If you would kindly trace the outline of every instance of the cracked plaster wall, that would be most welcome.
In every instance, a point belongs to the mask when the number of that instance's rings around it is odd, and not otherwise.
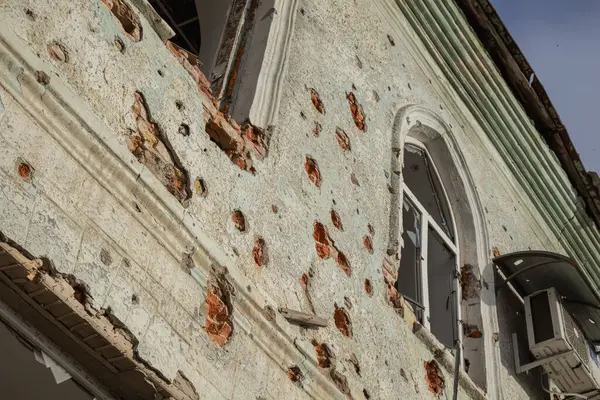
[[[112,131],[125,149],[128,130],[135,127],[131,110],[136,90],[144,94],[153,119],[168,138],[191,180],[200,178],[206,183],[206,196],[193,196],[185,212],[236,261],[235,267],[252,282],[252,290],[265,295],[271,306],[310,311],[298,279],[312,268],[309,291],[316,314],[330,319],[330,327],[318,330],[290,329],[299,347],[310,349],[312,339],[329,346],[337,358],[337,370],[348,378],[354,399],[363,397],[363,387],[374,398],[429,398],[422,364],[434,357],[386,302],[381,263],[387,247],[390,209],[389,170],[394,119],[399,108],[417,103],[434,112],[451,128],[474,181],[484,213],[489,244],[505,253],[531,248],[560,251],[557,241],[536,231],[538,217],[530,203],[521,201],[510,187],[514,183],[476,123],[454,99],[441,98],[432,81],[443,81],[444,77],[426,76],[409,53],[402,37],[387,38],[390,30],[368,1],[300,1],[277,124],[273,129],[268,157],[255,163],[256,176],[236,168],[205,132],[204,110],[194,83],[142,18],[143,38],[138,44],[127,40],[100,1],[0,2],[0,24],[8,24],[45,61],[51,79],[57,74],[71,86]],[[84,171],[6,92],[0,89],[0,231],[35,256],[49,258],[60,273],[71,273],[88,284],[96,307],[108,307],[140,339],[139,354],[170,380],[182,369],[203,398],[302,398],[306,397],[241,329],[235,329],[231,340],[221,349],[209,341],[203,329],[204,296],[196,282],[181,267],[181,260],[175,259],[91,176]],[[347,256],[353,272],[350,278],[331,260],[320,260],[315,252],[313,221],[324,222],[337,248]],[[510,362],[499,366],[506,398],[529,398],[528,384],[513,379]],[[333,324],[334,302],[342,306],[347,296],[353,308],[346,307],[352,323],[353,337],[344,337]],[[352,91],[366,113],[367,132],[360,132],[353,122],[346,93]],[[268,264],[257,269],[251,254],[256,236],[264,238],[268,251]],[[303,170],[307,153],[317,161],[323,181],[316,189]],[[49,58],[47,44],[59,40],[68,52],[70,60],[65,64]],[[352,151],[343,152],[334,136],[338,126],[348,134]],[[248,228],[241,234],[230,220],[232,211],[242,210]],[[33,178],[26,182],[17,175],[19,159],[33,166]],[[326,110],[322,115],[312,105],[308,88],[316,88]],[[507,326],[498,343],[503,353],[510,354],[510,333]],[[362,245],[370,223],[374,229],[372,255]],[[338,212],[345,230],[334,229],[330,215],[332,207]],[[374,295],[370,298],[364,292],[364,279],[372,281]],[[116,34],[126,43],[123,54],[113,45]],[[190,136],[177,134],[182,121],[190,126]],[[360,366],[360,377],[348,359],[354,353]],[[318,138],[312,134],[317,121],[322,128]],[[110,262],[100,256],[103,249],[110,254]],[[447,395],[452,377],[446,373]],[[350,175],[354,173],[359,185],[352,184]],[[34,20],[23,10],[31,9]],[[491,334],[484,325],[483,335]]]

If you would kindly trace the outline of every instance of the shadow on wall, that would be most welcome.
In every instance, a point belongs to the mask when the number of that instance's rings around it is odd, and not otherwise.
[[[520,361],[522,364],[533,361],[530,357],[527,340],[526,324],[523,304],[509,288],[505,287],[499,290],[496,294],[496,310],[499,328],[498,343],[502,365],[504,370],[508,375],[513,377],[516,381],[527,394],[529,399],[548,399],[547,394],[543,391],[541,386],[542,378],[542,372],[541,367],[536,368],[525,373],[520,374],[516,374],[515,368],[513,347],[512,340],[512,334],[516,332],[518,337]],[[497,282],[503,280],[497,273],[494,280]]]

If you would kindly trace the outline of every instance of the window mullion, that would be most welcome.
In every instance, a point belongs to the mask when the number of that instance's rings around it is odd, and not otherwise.
[[[420,272],[422,280],[421,291],[421,295],[424,308],[423,313],[423,326],[430,330],[430,325],[429,321],[430,313],[429,288],[428,279],[428,265],[427,261],[428,257],[428,237],[429,225],[431,218],[429,214],[423,212],[421,222],[421,255]]]

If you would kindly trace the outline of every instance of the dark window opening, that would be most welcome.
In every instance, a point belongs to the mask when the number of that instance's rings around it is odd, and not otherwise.
[[[150,0],[150,3],[159,14],[169,25],[174,31],[176,35],[170,40],[181,47],[197,56],[201,47],[201,33],[199,17],[196,7],[196,0]]]
[[[425,151],[413,145],[406,144],[404,154],[404,166],[402,171],[405,184],[413,193],[438,224],[453,241],[454,239],[452,221],[450,217],[450,211],[443,192],[441,183],[438,178],[436,173],[426,155]]]

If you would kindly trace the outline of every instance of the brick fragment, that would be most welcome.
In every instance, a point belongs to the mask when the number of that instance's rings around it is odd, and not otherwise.
[[[320,170],[317,163],[311,156],[307,155],[306,157],[305,166],[306,173],[307,173],[310,180],[318,189],[321,185],[321,175]]]
[[[266,245],[265,240],[261,237],[257,237],[254,241],[254,246],[252,252],[253,258],[256,265],[260,268],[266,265],[268,261]]]
[[[436,395],[440,395],[445,387],[445,383],[443,378],[440,372],[439,366],[435,360],[433,360],[424,363],[426,373],[425,378],[428,385],[429,391]]]
[[[290,368],[289,366],[287,373],[289,378],[292,382],[297,383],[301,381],[303,377],[303,373],[302,372],[298,366],[291,366]]]
[[[310,91],[311,96],[311,100],[314,106],[319,113],[324,114],[325,114],[325,109],[322,101],[318,93],[315,89],[311,88]]]
[[[243,213],[239,210],[234,210],[231,217],[234,224],[237,230],[241,232],[245,232],[246,230],[246,226],[245,217]]]
[[[219,285],[214,282],[209,282],[208,288],[205,301],[207,306],[206,323],[205,329],[211,341],[212,341],[222,347],[229,339],[233,331],[232,324],[230,320],[230,311],[225,301],[225,295]]]
[[[345,308],[343,307],[339,307],[335,303],[334,320],[335,324],[337,328],[344,336],[348,337],[352,337],[352,326],[350,318]]]

